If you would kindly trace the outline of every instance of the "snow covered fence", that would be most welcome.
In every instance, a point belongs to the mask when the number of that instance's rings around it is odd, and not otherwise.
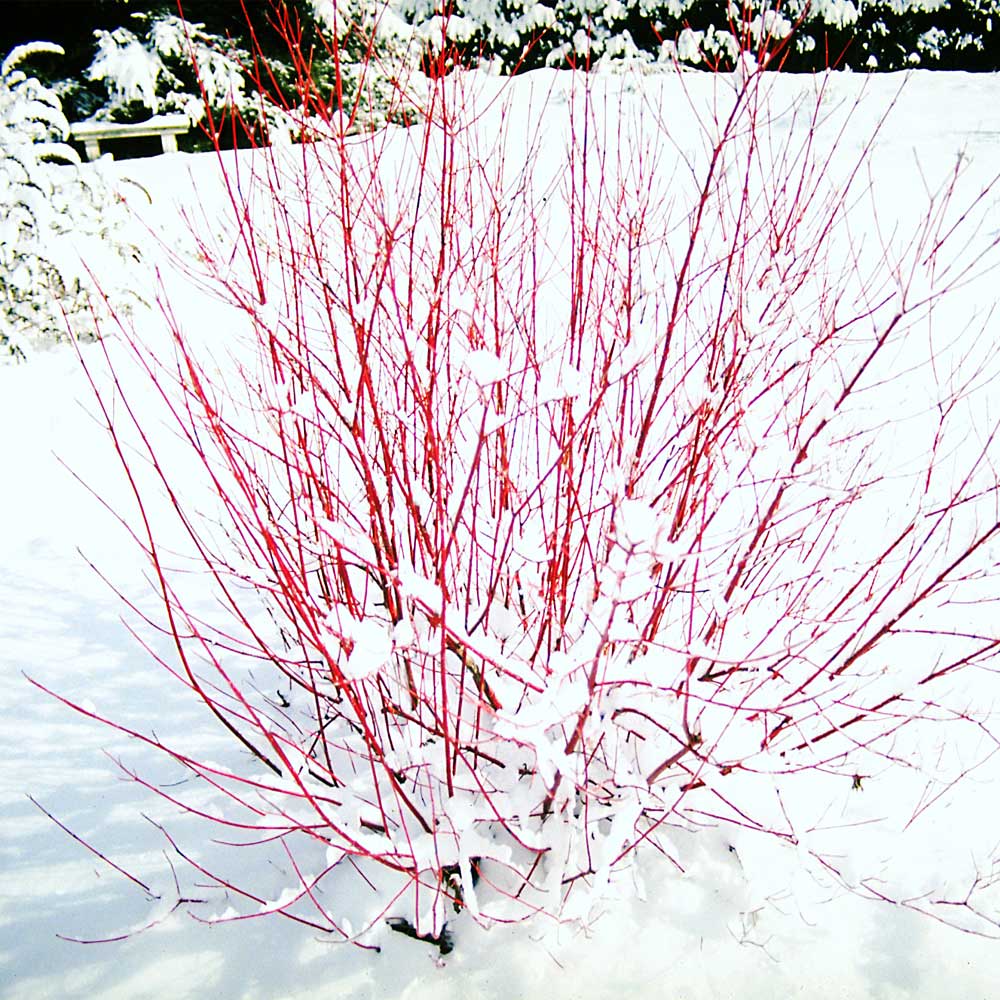
[[[185,115],[157,115],[143,122],[129,123],[101,122],[81,122],[70,124],[70,133],[73,138],[84,143],[88,160],[97,160],[101,156],[100,143],[111,139],[157,137],[161,139],[163,153],[177,151],[177,136],[185,134],[191,129],[191,123]]]

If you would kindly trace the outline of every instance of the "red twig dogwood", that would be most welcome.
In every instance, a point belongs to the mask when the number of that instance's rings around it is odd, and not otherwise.
[[[324,875],[359,858],[380,863],[398,879],[381,913],[406,914],[419,935],[439,936],[453,907],[486,924],[547,916],[582,920],[646,841],[668,853],[676,824],[718,822],[796,841],[780,792],[804,774],[850,783],[901,757],[901,731],[960,719],[935,692],[957,671],[993,662],[1000,636],[984,609],[998,533],[995,425],[979,406],[997,360],[987,349],[967,358],[935,323],[940,303],[990,266],[996,245],[977,231],[985,192],[959,204],[959,171],[931,191],[908,230],[884,231],[867,173],[874,144],[855,149],[821,78],[786,108],[760,54],[745,54],[736,73],[647,80],[545,74],[521,89],[458,73],[427,79],[419,124],[358,137],[320,99],[303,108],[312,142],[262,149],[226,179],[232,231],[220,242],[197,228],[200,276],[246,325],[223,370],[173,310],[164,310],[176,350],[171,362],[129,337],[147,381],[186,445],[191,470],[164,466],[155,434],[130,407],[131,386],[116,378],[116,415],[99,399],[142,515],[134,533],[150,559],[177,657],[164,664],[251,756],[242,767],[214,764],[156,743],[218,792],[225,811],[210,820],[238,836],[280,839],[299,879],[286,898],[263,908],[352,939],[321,898]],[[178,519],[217,605],[209,618],[170,569],[148,498],[159,492]],[[249,884],[202,870],[254,906],[262,901]],[[295,867],[302,845],[322,848],[327,860],[314,871]],[[188,473],[205,487],[195,502],[183,484]]]

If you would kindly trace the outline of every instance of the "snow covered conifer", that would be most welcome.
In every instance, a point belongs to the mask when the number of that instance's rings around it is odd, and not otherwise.
[[[995,45],[990,44],[995,21],[1000,27],[1000,4],[995,0],[977,0],[973,3],[943,4],[933,0],[873,0],[864,4],[853,0],[689,0],[619,0],[606,4],[583,0],[557,0],[553,3],[507,0],[494,4],[463,0],[443,4],[430,0],[400,0],[399,9],[433,50],[443,38],[473,59],[480,54],[499,61],[506,72],[543,66],[595,67],[611,64],[673,62],[710,69],[730,70],[740,50],[766,48],[782,67],[792,70],[819,70],[834,66],[863,70],[895,70],[913,67],[986,70],[998,68]]]
[[[278,57],[255,42],[253,55],[237,38],[220,36],[207,22],[187,20],[170,12],[137,16],[131,27],[95,31],[97,50],[86,76],[106,88],[105,102],[94,117],[125,121],[165,112],[183,112],[194,122],[201,122],[217,138],[228,129],[227,121],[237,120],[237,137],[245,131],[269,140],[282,133],[301,134],[302,109],[295,107],[303,78],[309,76],[311,96],[340,107],[349,117],[353,130],[378,126],[392,116],[389,109],[398,94],[396,71],[405,64],[409,27],[373,0],[314,0],[303,9],[276,1],[267,11],[271,26],[296,39],[295,51]],[[264,24],[248,23],[253,39]]]
[[[61,53],[63,49],[46,41],[15,47],[0,66],[0,354],[26,358],[31,346],[73,337],[93,337],[91,309],[99,297],[88,293],[93,288],[79,255],[78,239],[97,235],[104,247],[119,248],[117,233],[120,222],[111,190],[95,168],[82,168],[77,152],[66,142],[70,130],[56,93],[18,67],[34,53]]]

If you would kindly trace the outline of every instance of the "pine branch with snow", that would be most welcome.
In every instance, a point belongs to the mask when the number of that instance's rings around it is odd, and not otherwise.
[[[367,0],[354,0],[337,4],[316,0],[312,4],[312,20],[298,21],[298,11],[276,2],[270,14],[280,31],[298,38],[287,60],[266,55],[252,45],[211,33],[204,24],[172,14],[157,14],[141,29],[122,28],[96,31],[97,53],[88,70],[89,78],[106,86],[106,102],[95,116],[115,120],[129,120],[163,112],[182,112],[217,138],[235,121],[238,133],[249,132],[255,141],[271,141],[283,137],[297,138],[310,132],[309,111],[295,105],[304,78],[309,80],[309,98],[340,109],[353,131],[377,127],[393,117],[402,79],[409,72],[409,30],[387,7]]]

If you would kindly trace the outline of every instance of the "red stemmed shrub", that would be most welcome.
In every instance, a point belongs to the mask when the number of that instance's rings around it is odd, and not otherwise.
[[[157,461],[162,447],[148,423],[105,394],[100,398],[144,517],[136,531],[154,568],[177,657],[166,664],[251,756],[231,766],[200,760],[175,745],[162,747],[222,796],[210,819],[235,841],[281,840],[298,879],[278,902],[261,907],[351,937],[322,886],[330,871],[364,858],[393,874],[378,914],[410,919],[417,934],[437,936],[454,908],[485,924],[544,916],[585,921],[645,842],[671,856],[675,828],[712,822],[799,843],[786,800],[849,785],[920,750],[905,734],[953,722],[979,724],[972,712],[950,708],[945,685],[957,671],[991,662],[1000,639],[979,608],[998,532],[994,429],[978,405],[995,365],[981,340],[970,357],[935,320],[942,300],[967,288],[995,247],[975,229],[983,194],[959,197],[960,171],[942,180],[903,229],[882,222],[867,172],[875,146],[851,147],[829,76],[784,87],[746,53],[736,74],[599,77],[543,73],[518,86],[463,73],[427,81],[418,125],[356,137],[320,103],[304,110],[313,142],[258,150],[252,160],[225,159],[231,228],[216,241],[196,225],[200,278],[242,318],[246,336],[223,345],[165,311],[176,351],[170,360],[126,337],[185,446],[190,467]],[[217,602],[209,617],[161,543],[164,495]],[[252,876],[207,872],[250,906],[265,902]]]

